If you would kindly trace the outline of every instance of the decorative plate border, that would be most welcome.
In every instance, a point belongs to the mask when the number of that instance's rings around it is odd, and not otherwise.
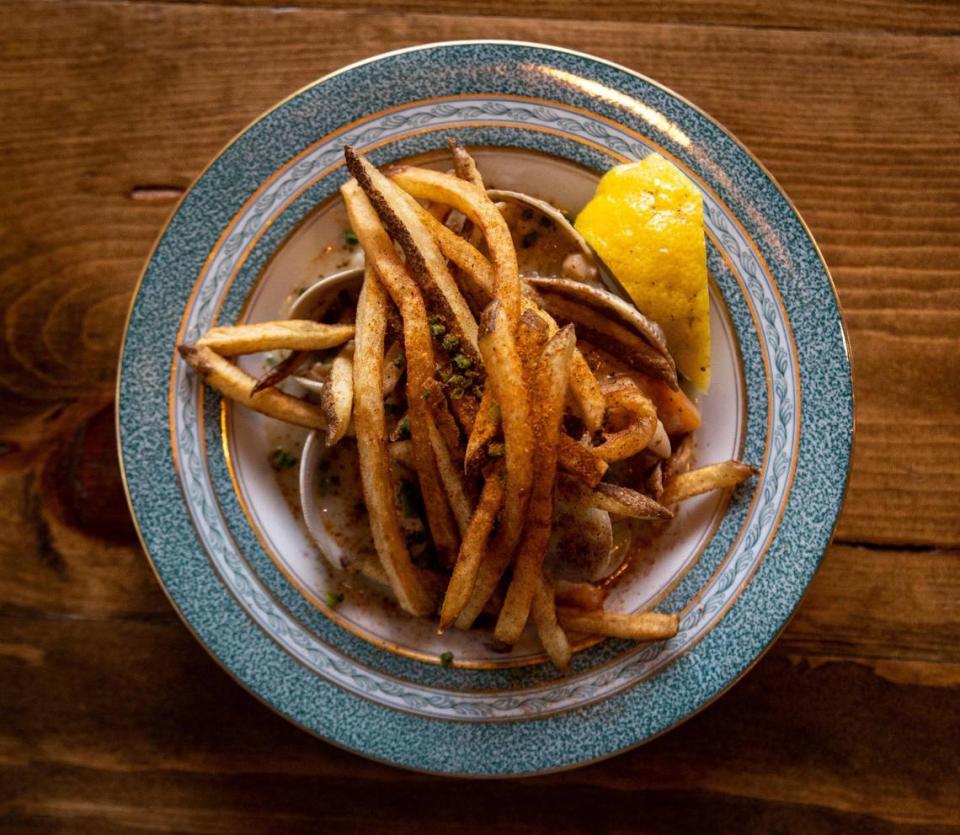
[[[158,245],[131,310],[118,387],[118,428],[130,499],[144,542],[172,599],[206,645],[253,690],[294,720],[349,747],[408,766],[452,772],[518,772],[556,768],[612,753],[664,729],[711,699],[747,668],[785,622],[819,561],[839,509],[849,459],[852,407],[849,366],[839,313],[828,275],[805,227],[770,178],[721,128],[676,96],[633,73],[586,56],[532,45],[482,42],[431,46],[397,53],[349,68],[298,94],[258,121],[217,159],[187,195]],[[805,419],[796,487],[773,547],[778,559],[764,561],[742,595],[713,633],[658,676],[602,703],[604,711],[617,711],[618,723],[603,722],[596,705],[532,724],[470,725],[431,722],[431,740],[418,742],[416,718],[357,701],[294,670],[225,597],[210,569],[177,557],[198,547],[191,531],[169,517],[171,502],[182,504],[166,478],[150,478],[156,471],[171,472],[170,450],[156,439],[156,412],[148,394],[165,388],[155,363],[149,363],[151,325],[166,327],[164,312],[184,289],[170,279],[196,267],[212,249],[207,213],[228,217],[267,175],[265,159],[324,131],[323,120],[345,122],[359,117],[374,88],[402,101],[427,80],[436,93],[497,90],[515,95],[517,86],[646,129],[664,129],[666,140],[688,139],[675,153],[711,180],[727,205],[732,205],[771,264],[799,338],[797,357],[802,375],[833,389],[829,405],[818,392],[812,400],[815,429],[833,429],[815,455],[806,454],[811,398],[804,399]],[[658,700],[650,689],[679,686],[680,699]],[[662,120],[637,119],[623,101]],[[322,113],[324,103],[349,101],[334,114]],[[588,91],[569,83],[572,78],[587,82]],[[351,95],[341,99],[348,75]]]
[[[796,388],[797,370],[784,346],[790,339],[788,324],[781,315],[772,281],[756,260],[748,238],[713,194],[704,194],[708,227],[715,237],[725,237],[725,250],[741,277],[749,277],[754,292],[747,300],[763,333],[767,367],[773,369],[771,423],[766,464],[759,480],[757,505],[750,509],[730,558],[698,594],[700,602],[683,616],[679,634],[669,641],[635,649],[605,668],[525,690],[522,696],[505,691],[471,693],[381,676],[368,666],[356,663],[296,621],[257,577],[227,528],[205,460],[207,454],[203,434],[201,386],[180,360],[173,363],[176,406],[172,437],[182,485],[194,524],[214,565],[246,612],[291,655],[338,686],[389,707],[411,710],[432,718],[491,720],[540,716],[605,698],[649,675],[700,639],[730,604],[767,549],[788,492],[787,470],[796,453],[794,432],[799,404]],[[486,127],[494,116],[502,122],[500,140],[511,145],[511,119],[557,132],[574,130],[576,136],[602,140],[619,154],[645,155],[659,146],[636,139],[622,127],[605,125],[590,114],[528,101],[466,98],[456,102],[425,102],[371,118],[350,130],[318,141],[303,157],[288,164],[234,220],[221,246],[214,250],[198,280],[197,302],[185,313],[181,330],[190,342],[217,323],[217,314],[252,246],[297,198],[326,177],[323,190],[333,190],[342,179],[333,175],[341,166],[343,142],[368,150],[361,141],[378,141],[380,156],[404,157],[414,131],[430,124],[435,145],[452,126],[466,136],[475,124]],[[769,317],[758,319],[756,309],[768,309]]]

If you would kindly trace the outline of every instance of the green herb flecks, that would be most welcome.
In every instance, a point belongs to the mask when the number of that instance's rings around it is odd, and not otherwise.
[[[345,243],[350,246],[354,246],[358,244],[359,240],[355,232],[351,228],[344,231],[343,235]]]
[[[440,655],[440,661],[442,666],[446,668],[450,668],[453,666],[454,656],[453,652],[446,651]]]
[[[273,469],[279,471],[293,467],[297,463],[298,459],[292,455],[285,449],[278,447],[271,451],[269,455],[269,462]]]
[[[343,602],[344,596],[342,592],[328,591],[325,596],[325,601],[328,607],[332,608],[336,608]]]

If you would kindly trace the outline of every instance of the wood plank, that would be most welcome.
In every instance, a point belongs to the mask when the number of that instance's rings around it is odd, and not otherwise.
[[[507,0],[489,0],[482,4],[456,0],[445,2],[438,0],[373,0],[362,5],[368,14],[404,13],[532,18],[551,18],[574,20],[615,21],[706,26],[738,26],[754,28],[882,30],[946,34],[960,32],[960,15],[951,3],[934,0],[909,0],[903,3],[892,0],[860,0],[840,5],[819,0],[800,0],[790,3],[767,3],[750,0],[719,2],[715,0],[643,0],[596,0],[592,3],[580,5],[563,0],[545,0],[518,2]],[[345,0],[301,0],[294,7],[352,10],[359,5]],[[274,6],[273,0],[174,0],[174,2],[211,2],[224,5],[251,6]],[[481,28],[472,36],[485,38],[486,34]]]
[[[4,310],[5,340],[0,352],[0,391],[9,407],[0,418],[0,440],[32,450],[103,404],[112,387],[115,357],[127,299],[154,236],[170,210],[172,198],[243,123],[309,79],[365,55],[419,41],[469,36],[482,24],[491,36],[542,39],[589,50],[647,72],[691,97],[739,134],[778,177],[808,217],[831,264],[849,320],[857,377],[859,438],[850,493],[838,534],[843,540],[953,546],[960,544],[960,446],[955,405],[960,394],[956,268],[960,239],[960,167],[953,161],[960,107],[952,91],[960,66],[960,41],[954,38],[660,26],[638,23],[535,21],[297,10],[280,14],[272,9],[79,3],[61,7],[30,0],[9,5],[8,47],[0,58],[0,87],[4,110],[1,210],[10,227],[0,242],[0,306]],[[320,47],[301,38],[303,30],[356,31],[356,37]],[[49,80],[38,93],[35,78]]]
[[[725,697],[681,727],[641,749],[592,767],[532,780],[480,783],[431,778],[373,764],[314,740],[260,706],[220,671],[177,623],[75,621],[69,631],[49,621],[7,617],[2,623],[7,642],[31,648],[31,653],[0,654],[0,715],[7,717],[0,744],[0,821],[35,828],[57,819],[77,831],[101,832],[128,827],[181,832],[258,832],[275,828],[299,832],[321,823],[339,830],[409,832],[429,819],[431,832],[503,830],[507,832],[550,831],[633,831],[638,820],[649,821],[651,831],[693,832],[710,820],[710,831],[928,831],[960,823],[955,741],[960,737],[960,704],[951,690],[890,682],[862,666],[845,663],[812,664],[776,650]],[[82,699],[76,698],[76,682],[84,682]]]

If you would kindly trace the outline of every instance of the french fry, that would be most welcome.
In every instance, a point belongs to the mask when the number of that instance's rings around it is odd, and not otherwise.
[[[446,496],[462,538],[469,524],[471,513],[471,505],[461,468],[454,461],[443,435],[437,427],[432,415],[427,414],[427,425],[430,441],[441,482],[446,492]]]
[[[500,428],[500,408],[494,399],[492,386],[487,385],[484,389],[473,425],[468,439],[464,461],[464,470],[468,475],[479,471],[487,456],[487,446],[496,436]]]
[[[384,359],[383,384],[384,394],[385,397],[393,393],[402,376],[405,363],[402,356],[403,352],[401,343],[399,340],[392,343],[386,353]]]
[[[197,341],[197,347],[210,349],[223,357],[228,357],[271,350],[286,349],[298,351],[323,350],[341,345],[354,336],[354,325],[325,324],[309,320],[285,320],[212,328]]]
[[[454,263],[467,277],[477,290],[486,295],[489,300],[493,298],[495,282],[494,271],[489,262],[474,245],[447,227],[426,211],[412,196],[408,195],[411,204],[419,209],[420,218],[434,236],[444,256]]]
[[[429,231],[420,219],[418,212],[413,210],[401,189],[348,146],[345,150],[347,166],[367,195],[390,235],[404,251],[407,267],[420,286],[430,307],[442,316],[449,330],[461,340],[460,350],[474,362],[479,360],[477,345],[477,324],[467,304],[448,269],[447,262]]]
[[[292,351],[287,357],[272,368],[268,369],[255,383],[250,392],[252,396],[263,389],[273,387],[295,373],[310,360],[312,353],[305,351]]]
[[[554,588],[545,576],[541,576],[539,585],[534,596],[531,609],[532,617],[542,644],[554,665],[561,671],[567,670],[571,659],[571,649],[566,634],[557,619]]]
[[[512,550],[508,550],[502,537],[494,537],[482,559],[475,584],[467,602],[455,621],[456,629],[469,630],[482,611],[488,610],[497,592],[499,582],[509,565],[513,555]]]
[[[436,238],[443,254],[453,262],[467,278],[474,290],[488,297],[493,297],[493,273],[488,261],[475,247],[431,216],[413,201],[423,215],[422,219]],[[571,368],[571,389],[580,414],[588,430],[593,433],[601,428],[606,403],[599,385],[583,355],[576,350]],[[550,315],[530,299],[523,297],[520,304],[523,310],[535,310],[549,322],[551,336],[559,327]]]
[[[255,379],[209,348],[185,344],[177,347],[181,356],[208,385],[233,401],[280,421],[313,429],[323,429],[327,425],[322,411],[312,404],[286,394],[274,388],[266,389],[251,395]]]
[[[503,500],[503,486],[500,471],[490,473],[484,484],[477,507],[470,520],[462,540],[456,563],[445,594],[440,614],[439,631],[443,631],[453,623],[461,613],[469,600],[475,584],[490,534]]]
[[[450,411],[448,402],[442,385],[436,379],[430,379],[425,384],[421,394],[450,455],[458,461],[462,460],[464,456],[464,449],[460,435],[460,431],[454,418]]]
[[[532,601],[542,575],[542,565],[547,551],[553,519],[555,474],[557,466],[557,447],[566,391],[569,384],[569,371],[575,340],[573,327],[565,327],[556,333],[544,347],[537,367],[531,400],[535,405],[536,443],[535,468],[537,475],[527,512],[526,525],[515,562],[513,576],[495,628],[495,639],[510,645],[516,644],[528,619]]]
[[[558,607],[557,613],[559,622],[566,630],[587,635],[596,635],[642,641],[664,640],[676,636],[679,626],[679,615],[648,612],[631,614],[602,611],[587,612],[565,607]]]
[[[675,371],[668,361],[642,337],[620,324],[611,320],[592,308],[576,303],[557,293],[540,291],[539,297],[544,308],[560,322],[574,323],[580,334],[621,359],[632,367],[657,379],[663,380],[673,387],[677,385]]]
[[[581,352],[576,350],[571,365],[571,376],[570,387],[579,413],[588,431],[595,432],[601,428],[603,422],[606,404],[599,384]]]
[[[560,579],[554,581],[556,600],[558,605],[586,611],[602,610],[606,594],[605,589],[600,586],[585,582],[574,582]]]
[[[520,286],[517,259],[510,231],[502,215],[485,193],[472,184],[444,173],[416,167],[400,166],[391,170],[391,177],[401,188],[417,198],[435,200],[457,209],[479,227],[484,236],[494,272],[493,297],[502,303],[512,330],[516,327],[520,313]]]
[[[357,306],[356,359],[353,369],[354,373],[355,425],[361,476],[361,484],[375,546],[392,588],[402,608],[414,615],[425,615],[433,611],[433,600],[421,582],[409,555],[396,508],[386,440],[385,417],[383,407],[383,358],[387,296],[372,266],[368,266]]]
[[[674,514],[670,510],[643,493],[615,484],[599,483],[590,495],[590,502],[592,506],[618,516],[647,520],[664,520],[672,518]]]
[[[484,182],[474,160],[461,143],[456,137],[449,137],[448,142],[453,158],[456,175],[461,179],[469,182],[479,189],[485,190]]]
[[[421,395],[425,382],[433,376],[434,366],[433,345],[425,306],[418,287],[407,271],[370,202],[355,180],[349,180],[341,189],[351,226],[362,245],[368,262],[374,266],[380,280],[401,313],[406,367],[406,387],[411,435],[418,478],[433,542],[438,552],[447,559],[454,559],[458,544],[456,525],[437,468],[431,444],[427,422],[429,414]]]
[[[603,390],[610,408],[622,410],[629,415],[629,423],[625,428],[618,431],[603,433],[603,442],[592,448],[594,454],[605,461],[610,462],[621,460],[632,456],[646,449],[655,436],[657,428],[657,412],[652,402],[639,389],[636,384],[630,377],[622,376],[604,384]]]
[[[320,396],[320,405],[327,421],[327,433],[326,442],[327,446],[333,446],[344,437],[350,421],[354,392],[353,375],[354,353],[354,342],[348,342],[337,355],[332,364],[330,374]]]
[[[617,516],[646,520],[664,520],[673,518],[673,512],[645,494],[620,485],[605,483],[598,484],[594,489],[590,489],[577,480],[567,476],[558,481],[558,493],[572,505],[596,508]]]
[[[663,462],[662,475],[662,481],[664,486],[677,476],[690,470],[694,460],[693,434],[686,434],[679,443],[674,446],[669,458]]]
[[[589,448],[562,432],[558,442],[558,464],[561,469],[575,476],[589,486],[594,487],[602,480],[609,466],[606,462],[599,457]]]
[[[416,467],[413,452],[412,442],[408,440],[399,440],[388,443],[388,449],[391,460],[395,461],[411,470],[415,471]]]
[[[734,487],[757,473],[755,468],[734,460],[709,465],[676,475],[667,483],[660,503],[668,507],[674,505],[685,499],[714,490]]]
[[[505,308],[499,301],[493,301],[481,316],[479,346],[487,372],[487,386],[492,387],[493,397],[499,403],[504,434],[506,479],[503,521],[497,536],[502,540],[507,551],[512,552],[520,538],[533,478],[533,462],[534,440],[531,426],[527,391],[523,381],[523,371]]]

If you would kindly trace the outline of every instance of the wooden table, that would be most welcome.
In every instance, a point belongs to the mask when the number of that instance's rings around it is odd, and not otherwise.
[[[960,114],[960,7],[936,0],[866,0],[857,3],[682,0],[644,5],[615,2],[386,0],[318,6],[271,7],[267,0],[214,3],[19,0],[0,4],[0,311],[0,830],[7,832],[546,832],[942,832],[960,825]],[[363,56],[420,42],[473,37],[539,40],[595,53],[646,73],[683,94],[727,125],[771,169],[809,221],[836,279],[852,340],[857,400],[856,448],[849,493],[833,545],[796,618],[768,655],[730,693],[688,723],[639,750],[581,770],[523,781],[462,782],[405,773],[337,750],[302,733],[257,703],[212,662],[172,612],[138,547],[117,475],[112,408],[116,357],[129,296],[156,235],[189,182],[228,139],[265,108],[318,76]]]

